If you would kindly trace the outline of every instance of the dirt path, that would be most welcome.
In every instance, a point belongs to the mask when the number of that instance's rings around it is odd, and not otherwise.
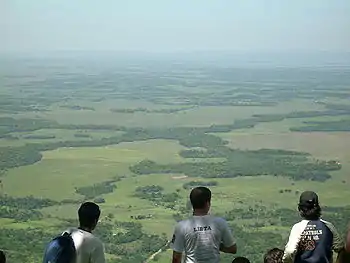
[[[152,261],[153,261],[154,257],[161,253],[163,249],[167,247],[170,243],[170,242],[169,240],[166,244],[157,251],[150,256],[144,263],[148,263]]]

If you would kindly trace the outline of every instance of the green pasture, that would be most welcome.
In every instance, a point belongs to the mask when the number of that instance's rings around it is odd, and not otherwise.
[[[213,196],[211,214],[222,214],[235,208],[247,209],[255,205],[263,205],[269,209],[282,208],[295,209],[299,193],[305,190],[314,190],[319,193],[322,205],[335,206],[348,206],[350,180],[348,175],[350,171],[350,141],[349,134],[344,132],[324,133],[304,133],[290,132],[289,128],[303,125],[304,120],[333,120],[340,117],[319,117],[306,119],[287,119],[280,122],[259,123],[255,128],[237,130],[227,133],[214,134],[228,141],[231,148],[250,149],[273,148],[310,152],[314,158],[339,160],[343,165],[343,169],[332,174],[332,178],[324,183],[307,181],[292,181],[288,178],[268,176],[215,179],[189,178],[182,174],[155,174],[136,176],[130,172],[129,167],[145,159],[151,160],[161,164],[204,161],[223,161],[219,158],[207,159],[185,159],[180,156],[180,151],[186,149],[174,140],[152,140],[123,143],[101,147],[61,148],[51,151],[43,152],[43,159],[36,164],[11,169],[1,178],[3,185],[2,193],[18,197],[31,195],[61,201],[65,199],[71,199],[82,202],[83,196],[75,193],[75,188],[88,186],[122,176],[121,181],[116,182],[116,189],[111,193],[100,195],[106,202],[101,204],[102,212],[101,221],[106,220],[106,216],[112,214],[115,220],[141,222],[145,233],[171,236],[175,222],[173,215],[176,211],[171,210],[135,196],[135,189],[140,186],[157,185],[163,187],[166,194],[177,191],[181,197],[176,206],[185,206],[188,200],[189,190],[183,189],[183,184],[190,181],[218,181],[218,186],[212,187]],[[102,102],[88,102],[83,100],[79,105],[93,107],[95,111],[83,110],[78,111],[61,108],[59,104],[50,105],[48,112],[18,114],[16,117],[36,117],[49,119],[68,124],[112,124],[133,127],[137,126],[148,127],[208,126],[212,124],[227,124],[239,119],[249,118],[254,114],[286,113],[295,111],[322,110],[324,106],[303,100],[288,102],[272,107],[229,107],[225,106],[199,107],[171,114],[138,112],[131,114],[110,112],[111,108],[130,108],[145,107],[149,109],[168,109],[176,106],[158,105],[147,102],[109,100]],[[28,143],[40,143],[71,140],[88,140],[121,135],[120,131],[43,129],[31,132],[12,133],[20,139],[12,141],[0,138],[0,146],[16,146]],[[0,224],[5,228],[25,229],[29,227],[51,229],[56,230],[63,219],[73,219],[77,217],[78,204],[66,204],[43,208],[41,211],[44,216],[43,220],[18,223],[8,219],[0,219]],[[171,251],[165,251],[157,256],[160,263],[170,262]],[[276,229],[276,226],[264,226],[261,231],[277,231],[285,235],[289,232],[287,228]],[[55,139],[24,139],[27,135],[44,136],[54,135]],[[244,227],[260,219],[259,218],[234,222]],[[138,220],[131,218],[140,215],[152,217],[146,219]],[[75,134],[89,134],[91,138],[76,137]],[[290,192],[279,193],[287,188]]]
[[[179,105],[173,106],[159,104],[155,104],[150,102],[137,100],[107,100],[100,102],[93,102],[84,100],[76,101],[71,101],[68,103],[60,103],[49,106],[45,112],[29,112],[16,114],[17,118],[33,117],[53,120],[63,124],[87,124],[102,125],[109,124],[130,127],[176,127],[183,126],[198,127],[209,126],[213,124],[224,124],[233,123],[235,120],[249,118],[255,114],[272,114],[277,113],[281,114],[296,111],[303,111],[324,110],[324,105],[313,103],[307,100],[299,99],[281,103],[275,106],[201,106],[174,113],[148,113],[144,112],[126,113],[117,113],[109,111],[112,109],[127,109],[146,108],[150,110],[155,110],[179,108],[188,108],[188,106]],[[75,105],[92,107],[95,110],[73,110],[65,108],[61,108],[62,105]]]
[[[106,147],[84,148],[62,148],[52,151],[44,152],[43,160],[39,163],[10,170],[3,179],[3,191],[12,196],[25,196],[30,195],[58,200],[69,199],[82,200],[83,197],[75,193],[75,187],[87,186],[116,177],[125,176],[127,177],[116,183],[117,187],[113,193],[102,195],[107,202],[101,205],[104,217],[112,213],[117,221],[131,221],[131,216],[144,215],[152,215],[152,218],[140,220],[146,232],[171,235],[175,221],[172,216],[174,211],[161,207],[156,207],[149,201],[140,199],[134,196],[136,187],[155,184],[163,187],[165,192],[171,193],[178,189],[182,198],[178,205],[185,205],[188,199],[188,191],[182,188],[184,183],[194,180],[209,181],[201,178],[188,178],[178,174],[156,174],[137,176],[132,176],[128,167],[146,158],[162,163],[181,162],[185,160],[179,156],[179,151],[184,148],[175,141],[163,140],[150,140],[141,142],[125,143]],[[219,185],[212,188],[213,194],[212,213],[222,213],[238,207],[247,208],[259,203],[271,208],[276,207],[295,208],[299,192],[309,189],[315,190],[320,193],[322,205],[343,206],[348,205],[346,196],[349,196],[349,183],[342,182],[346,176],[342,170],[334,174],[333,178],[324,183],[303,181],[295,182],[286,178],[268,176],[215,179]],[[42,226],[53,225],[51,217],[63,218],[76,218],[77,205],[62,205],[42,209],[43,214],[48,217],[42,221]],[[233,138],[247,135],[247,142],[251,140],[256,136],[252,130],[251,134],[246,135],[240,132],[229,134]],[[260,144],[251,142],[258,148],[271,148],[275,145],[264,145],[266,138],[261,140]],[[7,227],[25,227],[27,223],[21,224],[7,223]],[[290,189],[292,193],[279,193],[279,190]],[[307,150],[307,144],[297,150]],[[336,149],[326,157],[331,158]],[[289,148],[281,144],[278,148]],[[287,136],[282,141],[288,141]],[[39,221],[36,225],[41,226]]]
[[[11,169],[2,180],[3,182],[3,191],[7,194],[15,196],[25,196],[30,195],[58,200],[67,199],[76,199],[81,196],[74,192],[75,187],[87,186],[95,183],[130,174],[129,166],[147,158],[161,163],[176,162],[181,158],[177,153],[183,148],[176,141],[155,140],[151,141],[130,143],[123,143],[113,146],[90,148],[62,148],[52,151],[44,152],[42,161],[33,165]]]
[[[125,132],[121,131],[99,130],[80,130],[58,129],[42,129],[29,132],[14,132],[10,134],[19,139],[12,139],[0,138],[0,146],[12,146],[12,147],[24,145],[28,143],[46,143],[64,141],[78,141],[99,140],[99,139],[122,135]],[[29,136],[55,136],[55,138],[47,138],[43,139],[39,138],[26,138]],[[78,135],[85,135],[90,137],[83,137]]]

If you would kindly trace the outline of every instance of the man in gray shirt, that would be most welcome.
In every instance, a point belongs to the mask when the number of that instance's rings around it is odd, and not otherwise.
[[[222,218],[209,215],[208,213],[210,209],[211,201],[211,191],[205,187],[197,187],[192,190],[190,194],[190,199],[193,209],[193,215],[191,218],[181,221],[176,225],[171,243],[171,247],[173,250],[173,263],[180,263],[184,254],[184,263],[216,263],[220,262],[220,252],[235,254],[237,251],[236,243],[226,221]]]

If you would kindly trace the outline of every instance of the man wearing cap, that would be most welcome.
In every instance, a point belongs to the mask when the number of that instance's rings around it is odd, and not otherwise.
[[[329,222],[325,221],[321,219],[321,210],[318,197],[316,193],[311,191],[306,191],[301,194],[298,206],[298,209],[303,220],[293,226],[283,256],[283,262],[288,263],[329,263],[333,262],[333,251],[339,253],[344,247],[344,243],[333,225]]]

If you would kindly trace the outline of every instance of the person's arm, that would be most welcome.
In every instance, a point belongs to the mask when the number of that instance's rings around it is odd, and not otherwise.
[[[175,228],[173,236],[171,241],[170,246],[172,249],[173,250],[172,263],[181,263],[182,257],[182,253],[184,252],[185,248],[185,239],[181,229],[181,225],[179,224],[177,224]]]
[[[307,225],[309,223],[306,221],[300,221],[302,222],[296,224],[292,227],[288,241],[285,247],[283,258],[283,263],[288,263],[293,262],[294,258],[295,255],[297,251],[298,245],[300,241],[302,233]]]
[[[221,222],[222,230],[222,238],[220,246],[220,251],[226,253],[236,254],[237,252],[237,247],[236,242],[228,225],[226,221],[224,219],[222,223]]]
[[[101,241],[97,241],[95,247],[91,252],[91,263],[104,263],[106,262],[105,259],[104,249],[103,245]]]
[[[172,263],[181,263],[182,257],[182,253],[181,253],[174,251],[173,252]]]
[[[332,232],[333,236],[333,242],[332,247],[333,251],[337,252],[338,253],[342,251],[345,247],[344,241],[343,240],[336,229],[332,223],[325,221],[323,221],[330,230]]]
[[[220,251],[224,253],[236,254],[237,252],[237,246],[236,244],[232,245],[233,246],[225,247],[222,243],[220,246]]]
[[[347,233],[346,240],[345,248],[348,253],[350,253],[350,223],[348,229]]]

